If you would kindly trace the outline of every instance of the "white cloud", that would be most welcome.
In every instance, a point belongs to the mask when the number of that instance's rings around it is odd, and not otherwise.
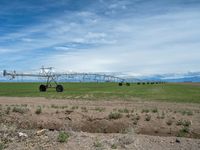
[[[9,52],[20,52],[22,55],[27,52],[32,53],[39,49],[46,48],[50,48],[49,52],[37,58],[38,62],[32,65],[35,68],[42,64],[46,66],[53,66],[61,70],[87,71],[90,72],[118,71],[128,72],[135,74],[145,74],[174,72],[179,71],[198,70],[199,56],[200,58],[199,48],[200,32],[199,28],[200,20],[200,13],[196,10],[186,10],[188,11],[171,12],[149,16],[138,17],[133,14],[131,18],[123,18],[111,19],[86,11],[69,14],[66,12],[60,17],[52,18],[45,23],[37,26],[28,27],[15,33],[11,33],[0,38],[0,40],[8,41],[12,40],[16,43],[5,48],[4,53]],[[121,5],[115,4],[109,9],[115,9]],[[0,53],[4,51],[0,48]]]
[[[64,53],[50,57],[54,61],[50,64],[63,69],[73,69],[79,71],[120,71],[141,73],[148,74],[164,72],[164,73],[171,72],[182,71],[186,71],[190,69],[195,70],[199,70],[195,64],[200,56],[198,49],[200,45],[189,40],[196,37],[200,34],[197,30],[196,23],[200,21],[198,18],[187,16],[184,12],[181,16],[181,12],[176,14],[169,14],[165,16],[158,16],[154,18],[140,19],[137,22],[129,20],[114,21],[111,23],[115,25],[115,27],[109,30],[105,30],[105,35],[109,35],[109,31],[112,35],[112,40],[117,41],[113,44],[94,49],[92,48],[86,51],[75,53]],[[184,20],[192,21],[195,24],[190,24],[190,23],[182,25]],[[105,29],[103,26],[107,26],[102,22],[101,27]],[[194,16],[196,15],[196,12],[193,12]],[[171,19],[170,16],[174,16]],[[56,58],[62,58],[57,60]]]
[[[70,48],[62,46],[57,46],[59,47],[54,47],[55,50],[68,51]]]
[[[33,42],[34,40],[30,38],[22,38],[21,40],[24,42]]]
[[[104,33],[100,33],[88,32],[86,36],[84,37],[89,39],[94,38],[102,38],[106,37],[106,34]]]
[[[0,54],[11,52],[12,50],[4,48],[0,48]]]

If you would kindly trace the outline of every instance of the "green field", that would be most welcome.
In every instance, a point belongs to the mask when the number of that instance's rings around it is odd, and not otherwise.
[[[0,83],[0,96],[21,97],[38,97],[55,98],[62,99],[66,98],[71,99],[76,99],[99,100],[133,100],[137,99],[148,100],[155,100],[162,101],[179,102],[200,103],[200,86],[196,85],[182,84],[169,83],[165,84],[143,85],[131,84],[131,86],[120,86],[116,83],[61,83],[64,87],[64,93],[58,93],[53,89],[48,89],[47,92],[39,92],[38,86],[39,88],[40,83]]]

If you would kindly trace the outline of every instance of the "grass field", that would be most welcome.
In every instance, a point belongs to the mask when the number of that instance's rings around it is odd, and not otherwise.
[[[55,92],[55,89],[50,89],[46,92],[39,92],[38,88],[41,83],[0,83],[0,96],[21,97],[38,97],[55,98],[62,99],[66,98],[73,99],[77,99],[100,100],[102,99],[107,100],[132,100],[137,98],[145,100],[157,100],[162,101],[179,102],[200,103],[200,86],[187,84],[177,84],[173,83],[150,85],[141,85],[131,84],[131,86],[120,86],[116,83],[62,83],[64,87],[64,93],[59,93]]]

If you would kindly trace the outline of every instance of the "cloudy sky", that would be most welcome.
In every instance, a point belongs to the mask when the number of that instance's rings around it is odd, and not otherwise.
[[[42,65],[55,67],[58,71],[65,71],[70,70],[84,72],[125,72],[135,74],[150,74],[195,71],[200,71],[199,65],[200,63],[200,0],[9,0],[0,0],[0,70],[7,69],[24,70],[39,69]]]

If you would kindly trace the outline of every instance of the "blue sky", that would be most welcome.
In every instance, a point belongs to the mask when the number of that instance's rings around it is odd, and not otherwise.
[[[126,72],[130,74],[150,74],[195,71],[199,71],[200,57],[200,0],[10,0],[0,0],[0,70],[6,69],[11,70],[30,70],[40,68],[42,65],[55,67],[59,71],[101,72]]]

